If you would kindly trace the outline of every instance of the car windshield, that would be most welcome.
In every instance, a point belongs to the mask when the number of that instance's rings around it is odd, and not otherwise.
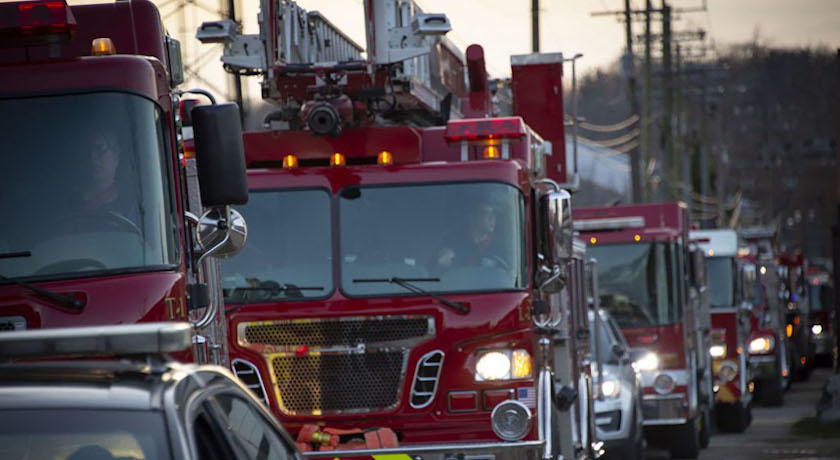
[[[319,189],[252,191],[247,204],[237,208],[249,224],[248,242],[240,253],[222,263],[223,287],[226,302],[253,302],[263,300],[291,300],[307,298],[324,298],[333,290],[332,273],[330,194],[325,190]]]
[[[341,268],[341,286],[346,295],[359,296],[403,294],[408,292],[404,286],[382,281],[396,277],[408,281],[425,290],[437,293],[513,290],[524,289],[527,284],[527,265],[524,229],[524,202],[521,193],[513,186],[501,183],[459,183],[372,187],[347,187],[339,193]]]
[[[587,249],[587,257],[594,257],[597,261],[600,307],[605,309],[621,327],[643,327],[670,324],[680,321],[679,304],[671,300],[674,296],[672,290],[673,268],[670,245],[666,243],[634,243],[624,244],[591,245]]]
[[[707,276],[708,284],[707,291],[709,295],[710,308],[730,308],[735,306],[735,277],[734,272],[735,260],[731,257],[713,257],[706,259]]]
[[[161,413],[144,411],[53,409],[55,410],[0,410],[0,459],[53,460],[167,460],[171,458],[164,420]]]
[[[0,160],[0,184],[4,185],[0,198],[0,212],[8,224],[0,226],[0,254],[29,252],[29,257],[0,258],[0,275],[8,277],[41,277],[54,278],[81,272],[171,266],[177,263],[176,231],[168,155],[163,128],[165,122],[161,111],[152,101],[136,95],[110,92],[0,100],[0,138],[3,144]]]

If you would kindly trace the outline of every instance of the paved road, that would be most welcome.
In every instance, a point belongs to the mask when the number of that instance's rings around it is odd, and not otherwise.
[[[753,408],[753,421],[744,434],[717,434],[713,436],[709,448],[702,451],[699,459],[756,460],[786,460],[790,459],[825,460],[840,460],[840,439],[819,439],[797,436],[791,433],[791,425],[802,418],[815,415],[815,405],[820,396],[823,383],[830,374],[829,369],[821,368],[815,371],[807,382],[795,382],[785,396],[785,406],[777,408],[770,408],[757,406]],[[646,456],[647,460],[662,460],[670,458],[666,451],[649,448]]]

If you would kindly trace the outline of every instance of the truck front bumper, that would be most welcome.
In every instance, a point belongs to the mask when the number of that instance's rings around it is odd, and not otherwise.
[[[778,368],[778,363],[775,355],[763,356],[765,355],[750,355],[750,365],[751,375],[754,380],[767,380],[775,378],[780,375],[780,370]]]
[[[317,451],[304,453],[305,458],[348,459],[359,459],[368,458],[376,460],[443,460],[467,458],[474,460],[515,460],[519,459],[538,460],[542,458],[544,447],[544,441],[520,441],[518,442],[497,442],[429,445],[409,445],[386,449]]]
[[[679,425],[687,422],[688,405],[684,394],[680,393],[679,394],[661,395],[644,395],[642,403],[644,426]]]

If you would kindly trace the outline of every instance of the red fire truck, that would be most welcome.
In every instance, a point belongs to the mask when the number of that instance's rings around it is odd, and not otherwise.
[[[585,295],[583,244],[573,242],[568,193],[561,184],[568,174],[563,152],[562,55],[540,54],[513,57],[514,116],[487,118],[492,109],[482,48],[472,45],[464,56],[442,37],[449,25],[444,15],[422,13],[412,2],[379,0],[365,3],[368,32],[367,60],[360,60],[360,48],[317,13],[303,11],[291,2],[263,2],[260,37],[237,35],[231,22],[204,23],[197,34],[204,42],[226,42],[225,66],[234,73],[262,73],[263,95],[280,108],[265,118],[271,129],[244,134],[251,196],[242,213],[252,222],[247,249],[222,267],[234,371],[269,404],[312,457],[355,457],[395,453],[417,458],[577,458],[593,456],[600,446],[594,441]],[[375,426],[389,429],[360,443],[345,439]],[[260,55],[238,53],[245,42]]]
[[[808,285],[808,295],[810,310],[810,329],[811,345],[814,355],[814,365],[822,364],[829,365],[833,363],[835,352],[834,326],[835,322],[834,315],[834,288],[829,272],[814,265],[807,267],[805,273],[806,281]]]
[[[0,211],[8,220],[0,229],[0,330],[128,323],[194,318],[194,324],[206,334],[197,341],[199,351],[211,351],[207,359],[224,363],[226,344],[220,308],[221,288],[216,262],[207,256],[233,254],[244,241],[244,223],[230,205],[246,203],[247,191],[238,110],[234,104],[209,105],[190,111],[198,159],[182,156],[178,92],[174,88],[182,78],[179,44],[165,33],[157,8],[146,0],[69,7],[61,0],[0,3],[0,138],[4,139],[0,162]]]
[[[809,287],[805,272],[808,265],[800,251],[794,252],[781,252],[778,257],[778,263],[780,267],[781,289],[780,300],[786,308],[786,334],[789,338],[791,357],[791,375],[796,380],[808,380],[813,369],[814,359],[814,351],[811,339],[811,318],[810,311],[811,307],[808,296]]]
[[[755,384],[756,399],[767,405],[778,406],[784,403],[784,391],[789,388],[791,379],[791,351],[790,339],[786,333],[786,324],[787,304],[780,300],[781,281],[779,275],[779,266],[776,261],[775,252],[776,229],[768,227],[750,227],[739,229],[739,235],[747,245],[739,250],[743,253],[740,258],[743,262],[753,266],[752,270],[756,272],[756,281],[753,296],[754,311],[752,317],[752,330],[747,347],[750,354],[751,373]]]
[[[755,267],[747,264],[738,257],[739,240],[736,231],[728,229],[692,230],[691,237],[702,249],[706,256],[712,327],[712,345],[708,351],[713,359],[713,368],[715,379],[715,408],[719,428],[724,431],[743,432],[751,421],[751,406],[754,387],[750,366],[749,346],[754,324],[753,313]],[[775,343],[762,343],[757,352],[775,353]]]
[[[709,314],[704,302],[691,296],[690,267],[693,262],[689,249],[687,208],[682,203],[663,203],[580,209],[574,209],[574,225],[588,246],[587,253],[598,260],[598,279],[601,307],[607,310],[618,323],[631,347],[645,350],[646,354],[636,363],[642,372],[644,388],[643,411],[646,435],[652,443],[665,444],[673,457],[697,458],[700,449],[708,444],[710,435],[711,381],[705,344],[708,340]]]

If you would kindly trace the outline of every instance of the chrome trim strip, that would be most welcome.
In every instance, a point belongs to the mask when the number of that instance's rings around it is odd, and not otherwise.
[[[403,454],[407,455],[444,453],[502,453],[514,449],[518,450],[539,449],[545,444],[541,441],[527,441],[509,442],[500,441],[469,444],[444,444],[424,446],[403,446],[396,448],[391,448],[359,450],[345,450],[323,451],[304,452],[303,455],[308,458],[332,458],[345,456],[350,457],[357,457],[392,454]]]
[[[236,370],[235,366],[238,362],[250,368],[252,372],[256,375],[259,382],[260,388],[262,395],[261,399],[263,403],[267,406],[269,405],[266,392],[265,386],[258,369],[254,364],[248,361],[238,358],[236,358],[231,361],[231,368],[235,376],[245,383]],[[253,390],[252,386],[245,384],[248,388]]]
[[[439,350],[435,350],[422,355],[418,361],[415,371],[409,396],[409,404],[412,408],[419,409],[425,408],[433,402],[438,386],[443,366],[445,355],[443,351]],[[434,378],[419,377],[421,365],[426,366],[437,365],[437,371]],[[416,392],[416,386],[418,381],[431,381],[434,380],[434,385],[431,392]],[[425,403],[418,405],[413,404],[413,399],[415,395],[429,398]],[[426,361],[436,355],[440,355],[440,363],[431,365],[427,364]]]
[[[651,426],[670,425],[674,425],[685,424],[688,420],[684,418],[674,418],[672,419],[667,419],[643,420],[643,426]]]
[[[685,398],[685,393],[675,393],[677,394],[661,395],[643,395],[643,401],[656,401],[677,400],[681,400]]]
[[[544,64],[553,64],[562,63],[564,59],[562,53],[555,52],[553,53],[536,53],[513,55],[510,57],[511,65],[514,66]]]
[[[771,363],[776,361],[776,356],[772,355],[768,356],[758,355],[750,355],[750,363]]]

